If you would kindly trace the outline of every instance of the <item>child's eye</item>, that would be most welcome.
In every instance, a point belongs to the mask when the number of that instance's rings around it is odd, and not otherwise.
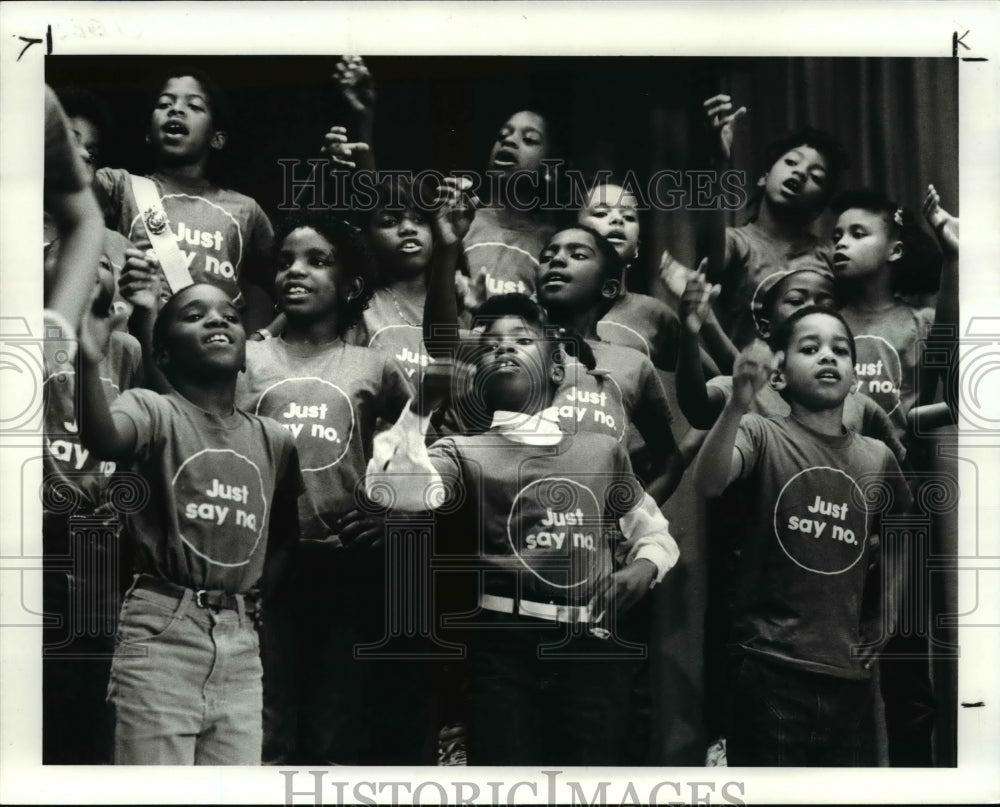
[[[524,140],[525,144],[535,146],[540,145],[541,141],[537,138],[531,137],[525,137]]]
[[[796,306],[802,306],[806,300],[802,296],[794,295],[795,296],[786,297],[785,300],[786,304]]]
[[[624,214],[624,219],[629,222],[633,222],[637,221],[637,217],[634,213]]]
[[[849,350],[845,347],[841,346],[834,348],[834,353],[838,355],[844,356],[849,355]]]
[[[589,256],[588,254],[580,251],[572,252],[572,257],[576,260],[586,260]]]
[[[608,211],[605,209],[598,209],[596,210],[591,210],[590,213],[591,216],[597,218],[602,218],[608,215]]]
[[[801,352],[806,355],[810,355],[816,352],[817,348],[811,345],[809,346],[804,346],[801,348]]]
[[[384,215],[379,218],[378,223],[380,227],[386,227],[386,228],[395,226],[397,223],[397,218],[392,216]]]
[[[534,344],[535,340],[531,337],[521,337],[516,340],[517,344],[521,346],[530,346]]]
[[[224,318],[228,321],[237,324],[241,321],[238,315],[231,313],[228,314],[224,315]]]
[[[815,173],[817,174],[810,174],[811,178],[817,185],[822,186],[826,183],[826,175]]]

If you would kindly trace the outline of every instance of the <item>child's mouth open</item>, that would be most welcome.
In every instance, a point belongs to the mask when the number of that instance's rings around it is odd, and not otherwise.
[[[282,294],[286,300],[293,301],[302,299],[311,293],[310,289],[299,283],[289,283],[282,287]]]
[[[161,128],[162,134],[173,137],[180,137],[185,136],[190,133],[188,129],[181,121],[173,120],[164,124]]]
[[[518,164],[518,158],[516,153],[509,149],[500,149],[495,155],[493,159],[493,167],[503,169],[514,167]]]

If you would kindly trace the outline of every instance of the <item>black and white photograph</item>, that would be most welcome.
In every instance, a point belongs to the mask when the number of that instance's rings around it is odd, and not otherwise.
[[[614,10],[552,4],[25,4],[3,8],[2,305],[0,325],[4,733],[0,790],[14,804],[80,799],[56,781],[93,781],[89,803],[715,803],[996,800],[997,538],[995,508],[1000,281],[995,267],[999,176],[996,8],[986,5],[830,3],[625,4]],[[960,218],[966,217],[966,260],[959,262]]]

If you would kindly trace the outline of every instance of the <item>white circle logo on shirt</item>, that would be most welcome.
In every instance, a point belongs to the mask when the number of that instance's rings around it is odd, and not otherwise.
[[[873,335],[860,335],[855,337],[857,360],[855,371],[857,379],[856,391],[866,395],[874,400],[883,408],[887,415],[891,415],[901,406],[900,393],[902,378],[902,364],[897,350],[884,338]]]
[[[827,467],[814,467],[799,472],[786,483],[779,494],[774,511],[774,531],[780,546],[789,559],[804,569],[820,574],[831,575],[841,574],[854,566],[864,554],[867,541],[868,509],[861,489],[851,477],[839,469]]]
[[[196,554],[214,565],[230,567],[242,566],[250,562],[261,540],[267,516],[267,504],[262,477],[258,466],[246,457],[230,449],[204,449],[187,459],[176,471],[172,483],[177,506],[181,540]]]
[[[557,391],[552,403],[557,409],[560,422],[564,430],[571,434],[585,432],[609,434],[619,441],[623,440],[629,420],[622,403],[622,390],[613,377],[605,373],[598,376],[588,374],[584,365],[574,361],[566,367],[566,381]]]
[[[597,578],[602,570],[600,566],[605,555],[602,545],[602,509],[591,489],[571,479],[560,477],[547,477],[528,484],[515,497],[507,522],[507,536],[512,552],[528,571],[544,583],[560,589],[573,589]]]
[[[315,377],[283,379],[263,392],[255,409],[255,414],[273,419],[292,433],[297,445],[302,472],[317,472],[331,468],[341,461],[348,451],[355,426],[355,416],[351,400],[341,387],[331,382]]]

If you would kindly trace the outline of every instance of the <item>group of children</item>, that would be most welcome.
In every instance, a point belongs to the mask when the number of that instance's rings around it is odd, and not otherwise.
[[[118,764],[435,764],[441,729],[458,724],[469,764],[615,765],[641,761],[624,750],[659,714],[651,714],[646,645],[650,588],[669,585],[681,552],[662,511],[686,472],[702,497],[720,501],[705,537],[719,547],[707,630],[727,675],[708,687],[711,702],[730,706],[706,718],[710,739],[726,738],[729,765],[877,765],[879,712],[889,708],[877,656],[892,634],[907,547],[886,547],[882,523],[910,507],[907,417],[938,394],[920,359],[935,315],[897,295],[905,282],[925,297],[938,291],[934,281],[912,278],[943,265],[909,213],[880,193],[847,193],[832,208],[840,215],[831,240],[810,232],[847,162],[830,136],[807,128],[781,141],[762,180],[755,219],[741,228],[711,220],[713,246],[696,272],[665,256],[658,298],[626,289],[640,237],[637,201],[627,189],[604,181],[564,221],[477,198],[457,178],[427,194],[402,179],[380,182],[370,210],[295,213],[275,228],[253,199],[217,186],[206,175],[212,153],[226,146],[225,101],[205,74],[178,68],[158,86],[147,135],[157,169],[149,178],[98,168],[99,123],[69,96],[47,111],[46,183],[84,197],[89,186],[104,215],[66,216],[62,196],[47,193],[46,304],[50,320],[78,338],[77,365],[47,354],[47,487],[75,488],[76,511],[45,496],[46,612],[68,616],[69,590],[95,584],[65,570],[78,518],[100,516],[126,546],[133,576],[124,585],[112,660],[87,685],[55,655],[45,664],[45,762],[113,761]],[[410,628],[407,653],[358,653],[380,645],[390,601],[430,573],[396,551],[433,523],[432,552],[453,562],[408,602],[428,614],[433,636]],[[536,173],[544,188],[555,137],[542,113],[516,111],[500,128],[488,168],[504,177]],[[341,166],[375,166],[371,147],[374,87],[362,62],[350,59],[338,69],[358,133],[335,128],[323,150]],[[957,224],[930,189],[924,210],[944,254],[938,322],[957,320]],[[736,123],[744,112],[719,95],[705,104],[714,166],[728,161]],[[143,494],[120,520],[106,500],[113,474],[127,473]],[[68,736],[67,713],[89,714],[92,737]],[[889,484],[892,506],[877,511],[869,486]],[[670,399],[694,428],[675,440]],[[440,661],[436,643],[465,647],[462,660]],[[102,761],[99,719],[108,719],[113,752]]]

